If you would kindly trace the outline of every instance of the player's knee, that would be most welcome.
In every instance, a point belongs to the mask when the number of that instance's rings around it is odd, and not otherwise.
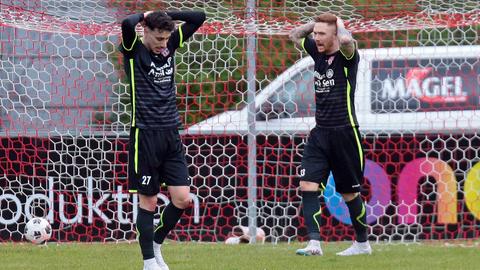
[[[182,197],[172,198],[172,201],[177,208],[184,209],[188,208],[192,202],[192,199],[189,197],[191,196],[180,196]]]
[[[317,191],[319,188],[319,184],[314,182],[304,181],[300,181],[300,190],[303,191]]]
[[[150,196],[140,195],[139,198],[139,204],[140,208],[144,209],[148,211],[155,211],[157,204],[157,196]]]
[[[348,202],[356,198],[359,194],[358,192],[356,193],[345,193],[341,194],[345,202]]]

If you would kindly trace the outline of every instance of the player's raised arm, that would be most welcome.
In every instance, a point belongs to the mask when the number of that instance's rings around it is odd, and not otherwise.
[[[205,13],[201,11],[169,11],[165,12],[172,18],[172,20],[185,22],[177,29],[180,38],[179,45],[181,47],[183,46],[183,42],[190,38],[202,25],[205,21],[206,17]]]
[[[306,37],[311,33],[313,32],[314,27],[315,23],[313,22],[309,23],[308,23],[295,28],[291,30],[289,34],[289,38],[296,44],[299,46],[302,46],[302,40]]]
[[[355,51],[355,41],[352,36],[350,32],[345,28],[343,20],[339,17],[337,17],[337,35],[339,42],[339,48],[343,55],[348,59],[350,59],[353,55]]]
[[[121,29],[122,27],[122,44],[123,48],[127,51],[131,51],[133,48],[133,46],[137,39],[137,34],[135,30],[136,25],[144,19],[144,14],[140,13],[141,14],[133,14],[126,17],[122,22]]]

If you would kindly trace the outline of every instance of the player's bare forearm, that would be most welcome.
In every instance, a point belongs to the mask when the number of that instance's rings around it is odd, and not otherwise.
[[[301,46],[302,40],[306,37],[311,33],[313,32],[314,27],[315,23],[313,22],[311,22],[295,28],[289,32],[289,37],[293,42],[299,46]]]
[[[337,35],[339,42],[340,47],[340,51],[348,58],[349,58],[354,54],[355,50],[355,41],[352,36],[351,34],[345,27],[342,19],[338,18],[337,19]]]

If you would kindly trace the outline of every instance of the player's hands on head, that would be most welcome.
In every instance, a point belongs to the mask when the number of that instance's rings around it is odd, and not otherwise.
[[[144,16],[143,22],[142,20],[140,23],[143,28],[144,26],[145,28],[145,19],[148,15],[152,13],[154,11],[147,11],[143,14]]]
[[[153,13],[153,11],[146,11],[144,14],[144,18],[146,18],[149,14]]]
[[[338,15],[337,17],[337,27],[340,28],[345,28],[344,22],[343,19],[341,19]]]

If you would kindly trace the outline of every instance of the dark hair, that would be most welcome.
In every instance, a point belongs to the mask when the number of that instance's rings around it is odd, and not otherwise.
[[[337,17],[331,13],[323,13],[313,19],[317,23],[326,23],[329,25],[335,25],[336,27]]]
[[[170,32],[174,30],[175,28],[175,24],[170,16],[169,16],[164,12],[158,11],[156,11],[149,14],[144,18],[145,24],[149,29],[153,30],[157,29],[159,30],[170,31]]]

